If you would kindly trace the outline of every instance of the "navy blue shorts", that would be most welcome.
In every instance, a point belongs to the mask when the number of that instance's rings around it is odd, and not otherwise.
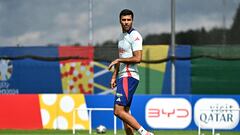
[[[122,105],[123,106],[130,107],[131,105],[131,104],[133,97],[134,94],[139,82],[140,81],[132,77],[123,77],[118,79],[117,80],[117,88],[115,98],[114,104]]]

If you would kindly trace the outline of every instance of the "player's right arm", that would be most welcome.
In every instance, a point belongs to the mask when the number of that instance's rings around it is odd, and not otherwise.
[[[115,64],[114,69],[111,80],[110,85],[112,89],[116,87],[117,83],[116,82],[118,74],[120,64],[118,63],[119,64]]]

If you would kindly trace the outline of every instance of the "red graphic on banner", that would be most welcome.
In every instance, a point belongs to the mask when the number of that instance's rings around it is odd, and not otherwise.
[[[72,59],[64,61],[60,61],[62,62],[60,63],[71,62],[79,61],[79,60],[85,64],[89,64],[89,62],[93,60],[94,55],[93,50],[94,52],[94,48],[89,46],[83,47],[66,46],[62,46],[58,48],[59,52],[59,57],[77,57],[81,59]]]
[[[93,80],[94,74],[93,76],[94,71],[93,64],[93,52],[94,48],[92,47],[83,47],[65,46],[61,46],[63,47],[59,47],[59,57],[72,58],[74,59],[65,60],[60,62],[60,66],[62,83],[62,88],[64,93],[73,93],[92,94],[93,92]]]
[[[24,95],[0,95],[0,129],[42,129],[42,124],[41,117],[39,100],[38,95],[28,95],[22,94]]]

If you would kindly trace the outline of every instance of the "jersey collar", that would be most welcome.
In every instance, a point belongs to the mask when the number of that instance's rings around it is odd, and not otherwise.
[[[129,34],[134,30],[136,29],[132,28],[127,32]]]

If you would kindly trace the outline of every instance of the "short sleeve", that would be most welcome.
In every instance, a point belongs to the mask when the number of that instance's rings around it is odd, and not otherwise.
[[[139,32],[135,31],[132,31],[134,32],[130,32],[132,33],[130,34],[132,38],[132,49],[133,51],[142,50],[142,37]]]

